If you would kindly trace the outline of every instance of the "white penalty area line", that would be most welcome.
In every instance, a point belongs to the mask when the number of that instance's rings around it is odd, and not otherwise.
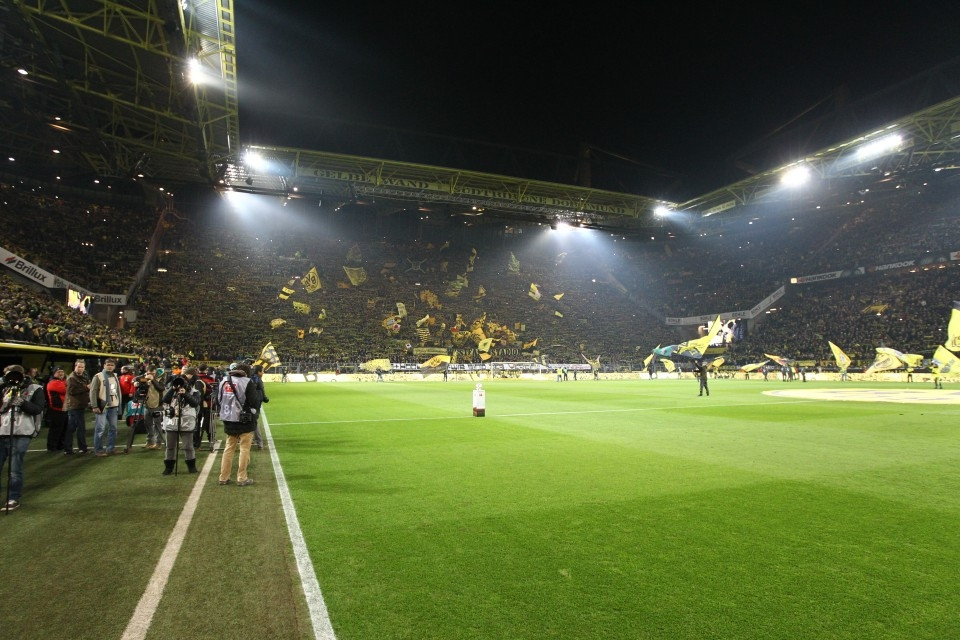
[[[122,640],[143,640],[147,635],[153,618],[197,507],[200,496],[216,459],[217,446],[208,455],[178,520],[171,533],[152,576],[122,636]]]
[[[675,406],[657,407],[648,407],[571,411],[489,414],[488,417],[506,418],[511,417],[520,417],[597,414],[660,411],[675,409],[682,409],[680,410],[726,407],[762,406],[800,404],[817,402],[821,400],[811,399],[778,402],[742,403],[719,405],[694,405],[682,407]],[[475,420],[473,415],[458,415],[456,416],[438,416],[407,418],[358,419],[300,422],[290,422],[276,423],[277,426],[306,425],[325,425],[396,422],[418,422],[440,420]]]
[[[331,621],[304,538],[276,448],[265,411],[261,409],[263,435],[267,441],[279,491],[286,523],[311,620],[316,640],[336,640]]]

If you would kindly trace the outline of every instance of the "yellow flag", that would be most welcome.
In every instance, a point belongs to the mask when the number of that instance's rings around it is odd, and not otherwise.
[[[788,366],[789,362],[783,356],[773,355],[766,353],[763,354],[769,359],[772,360],[782,366]]]
[[[292,303],[294,309],[296,313],[303,314],[305,315],[310,313],[311,309],[309,304],[297,302]]]
[[[710,362],[707,366],[710,368],[717,369],[724,364],[725,358],[721,356],[716,358]]]
[[[288,299],[294,292],[293,288],[295,280],[294,278],[290,278],[286,284],[282,287],[280,293],[278,294],[278,298],[284,300]]]
[[[479,352],[488,352],[493,344],[493,338],[485,338],[478,343],[477,347]]]
[[[285,320],[281,318],[276,318],[272,320],[269,323],[271,327],[275,329],[285,324],[286,324],[286,320]]]
[[[436,355],[420,365],[420,372],[424,376],[443,371],[451,361],[451,356],[447,355]]]
[[[767,359],[761,362],[744,365],[740,367],[740,371],[749,372],[758,369],[764,365],[769,362]]]
[[[538,337],[533,340],[532,341],[523,343],[522,348],[524,350],[525,350],[536,347],[540,338]]]
[[[564,317],[563,313],[562,313],[559,311],[555,311],[554,314],[556,316],[562,318]]]
[[[661,357],[660,361],[664,366],[667,372],[672,372],[676,370],[676,366],[674,362],[668,359],[662,358]]]
[[[655,354],[651,352],[643,361],[643,365],[645,369],[646,368],[648,367],[650,362],[653,358]]]
[[[268,342],[262,349],[260,354],[253,364],[263,364],[265,370],[269,370],[272,367],[280,365],[280,359],[272,342]]]
[[[314,266],[302,277],[301,282],[307,292],[312,293],[318,290],[322,287],[316,267]]]
[[[536,301],[538,301],[541,299],[542,295],[537,284],[531,282],[528,294],[529,296]]]
[[[838,367],[841,371],[845,371],[851,363],[851,360],[847,354],[838,346],[830,341],[827,342],[834,356]]]
[[[305,336],[305,330],[303,329],[297,329],[298,338],[302,340]]]
[[[556,294],[553,296],[555,300],[560,301],[558,300],[562,299],[565,294],[566,293],[558,293],[560,294]]]
[[[722,324],[719,314],[705,335],[697,339],[683,342],[678,345],[675,352],[680,355],[684,355],[694,358],[702,358],[711,341],[716,337],[722,329]]]
[[[902,360],[907,367],[911,370],[920,366],[923,360],[923,356],[919,354],[904,354]]]
[[[381,323],[384,328],[395,332],[399,331],[402,318],[396,315],[390,315],[383,319]]]
[[[941,345],[936,350],[933,357],[934,362],[939,366],[942,373],[960,372],[960,358],[958,358],[946,348]]]
[[[948,349],[955,352],[960,351],[960,301],[954,301],[948,326],[948,337],[944,346]]]
[[[484,352],[483,352],[478,355],[483,362],[492,358],[492,355],[488,353]]]
[[[353,286],[358,286],[367,280],[367,275],[365,269],[362,267],[351,267],[343,266],[343,269],[347,276]]]
[[[364,362],[359,367],[361,370],[369,372],[375,372],[378,368],[384,371],[391,371],[391,364],[390,359],[382,358],[380,359],[375,359]]]
[[[864,373],[869,374],[875,372],[890,370],[900,368],[904,364],[901,359],[902,353],[890,348],[878,347],[876,349],[877,355],[874,361]]]

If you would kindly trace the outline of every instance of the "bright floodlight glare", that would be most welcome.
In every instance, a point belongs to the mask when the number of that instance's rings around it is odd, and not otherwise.
[[[556,231],[561,232],[567,232],[571,230],[571,225],[564,221],[558,221],[556,225]]]
[[[670,214],[670,209],[663,205],[659,205],[654,209],[654,213],[658,216],[666,216]]]
[[[244,163],[250,168],[256,170],[263,170],[267,168],[267,163],[264,157],[259,153],[249,149],[244,156]]]
[[[201,62],[196,58],[191,58],[188,62],[188,73],[189,81],[194,84],[200,84],[203,80],[203,72]]]
[[[805,165],[800,165],[790,169],[783,174],[781,178],[781,183],[785,186],[793,188],[801,186],[810,180],[811,175],[809,167]]]
[[[884,155],[894,151],[899,148],[903,141],[902,135],[898,133],[894,133],[882,137],[863,145],[857,149],[856,156],[859,161],[863,161]]]

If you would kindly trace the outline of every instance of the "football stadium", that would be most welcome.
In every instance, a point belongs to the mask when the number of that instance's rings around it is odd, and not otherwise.
[[[0,10],[4,81],[0,87],[0,351],[2,406],[0,417],[0,634],[17,639],[194,638],[321,639],[960,638],[960,91],[960,60],[945,63],[826,116],[792,123],[753,156],[753,168],[719,188],[694,194],[664,187],[589,153],[549,161],[527,149],[460,146],[457,154],[407,138],[400,145],[346,124],[317,133],[305,149],[247,136],[241,126],[243,39],[237,37],[235,7],[226,0],[88,0],[73,2],[14,2]]]

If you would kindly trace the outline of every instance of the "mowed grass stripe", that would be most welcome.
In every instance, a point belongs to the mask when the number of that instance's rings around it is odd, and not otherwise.
[[[292,415],[329,419],[331,413],[364,423],[278,425],[274,435],[339,638],[746,637],[937,637],[958,626],[955,590],[948,590],[958,537],[958,494],[937,493],[945,501],[923,500],[918,489],[955,476],[949,463],[958,459],[958,436],[940,425],[956,418],[957,410],[925,407],[916,420],[873,404],[809,403],[782,407],[760,395],[763,384],[713,381],[708,416],[688,381],[528,383],[487,383],[488,417],[469,420],[424,420],[414,428],[391,420],[469,410],[472,384],[436,383],[270,386],[272,415],[278,424]],[[660,405],[639,419],[629,413],[494,417],[500,409],[570,407],[590,411],[654,402]]]

